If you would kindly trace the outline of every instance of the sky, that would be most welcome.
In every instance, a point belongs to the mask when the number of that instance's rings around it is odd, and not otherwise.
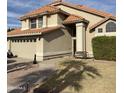
[[[8,28],[14,28],[21,27],[20,20],[19,22],[19,17],[27,13],[40,7],[50,3],[55,0],[8,0],[7,5],[7,22]],[[88,6],[92,8],[94,8],[100,10],[105,11],[114,15],[116,15],[116,0],[62,0],[64,1],[76,4],[80,4]]]

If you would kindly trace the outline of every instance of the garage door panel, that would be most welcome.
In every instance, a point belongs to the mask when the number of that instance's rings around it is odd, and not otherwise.
[[[12,42],[11,45],[12,46],[11,49],[13,53],[13,54],[18,55],[18,57],[28,58],[29,59],[33,59],[34,55],[36,52],[36,43],[34,42]]]

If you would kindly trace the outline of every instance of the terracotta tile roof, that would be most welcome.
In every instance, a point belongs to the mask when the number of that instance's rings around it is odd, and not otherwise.
[[[35,10],[28,13],[21,17],[19,18],[22,19],[26,17],[32,16],[44,13],[53,13],[59,11],[60,9],[54,6],[47,5],[45,6],[44,6]]]
[[[85,11],[98,15],[106,17],[108,16],[112,16],[112,14],[108,13],[98,10],[94,9],[95,8],[90,8],[86,6],[82,5],[77,5],[77,7],[78,7]]]
[[[116,20],[116,18],[112,16],[111,17],[107,17],[97,23],[93,25],[89,28],[91,30],[97,27],[102,24],[111,19],[114,20]]]
[[[97,10],[96,9],[87,7],[88,6],[80,5],[72,4],[64,2],[56,2],[58,3],[54,2],[56,3],[49,4],[55,6],[60,5],[64,5],[75,9],[82,10],[82,11],[90,13],[96,15],[103,17],[105,17],[114,16],[112,14],[101,11]]]
[[[30,35],[34,35],[37,34],[42,35],[40,34],[45,33],[57,30],[58,29],[62,28],[62,26],[55,26],[53,27],[48,27],[40,29],[28,29],[26,30],[16,29],[12,31],[7,33],[8,37],[11,36],[19,36],[28,35],[26,36]]]
[[[83,17],[71,14],[71,15],[64,20],[63,24],[68,24],[77,22],[86,20],[83,18]]]

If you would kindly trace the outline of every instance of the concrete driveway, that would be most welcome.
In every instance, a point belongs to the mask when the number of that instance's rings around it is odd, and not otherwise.
[[[61,58],[54,59],[48,60],[47,60],[43,62],[39,62],[38,64],[34,65],[32,62],[32,60],[25,59],[19,58],[10,58],[12,59],[8,59],[7,64],[7,76],[8,74],[7,79],[8,89],[8,93],[21,93],[19,92],[23,90],[23,89],[22,85],[23,87],[26,83],[27,85],[27,82],[30,82],[30,86],[32,86],[36,83],[41,81],[46,77],[47,77],[53,73],[56,69],[59,62],[57,61],[61,61],[65,59]]]
[[[24,86],[29,83],[30,85],[28,86],[33,87],[43,80],[44,78],[49,77],[59,68],[59,63],[64,60],[71,59],[69,58],[59,58],[48,60],[43,62],[39,62],[39,64],[35,65],[32,64],[32,60],[30,60],[19,58],[11,58],[13,59],[8,59],[8,63],[7,68],[8,66],[8,81],[7,79],[8,87],[8,93],[22,93],[22,90],[24,90]],[[80,91],[77,92],[73,90],[75,89],[70,89],[69,87],[65,88],[61,93],[115,93],[115,88],[116,82],[115,84],[116,77],[115,79],[116,73],[116,63],[112,61],[108,61],[96,60],[95,61],[91,60],[82,60],[84,61],[89,65],[95,67],[93,68],[97,68],[102,77],[97,77],[93,79],[89,77],[81,82],[81,83],[83,87]]]

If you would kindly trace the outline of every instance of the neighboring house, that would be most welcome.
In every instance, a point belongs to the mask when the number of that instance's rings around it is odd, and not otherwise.
[[[21,17],[20,18],[21,24],[22,22],[22,27],[20,28],[7,33],[8,34],[7,41],[8,39],[7,45],[8,43],[8,50],[10,50],[19,57],[27,58],[29,59],[33,59],[34,55],[36,54],[38,60],[42,61],[43,60],[48,58],[57,57],[64,55],[68,55],[72,54],[72,55],[77,51],[87,52],[87,56],[89,57],[93,57],[92,44],[92,38],[96,36],[106,35],[107,36],[115,36],[116,30],[116,18],[112,15],[111,14],[100,11],[81,5],[76,5],[64,2],[61,0],[56,0],[56,1],[49,4],[38,9],[28,13]]]

